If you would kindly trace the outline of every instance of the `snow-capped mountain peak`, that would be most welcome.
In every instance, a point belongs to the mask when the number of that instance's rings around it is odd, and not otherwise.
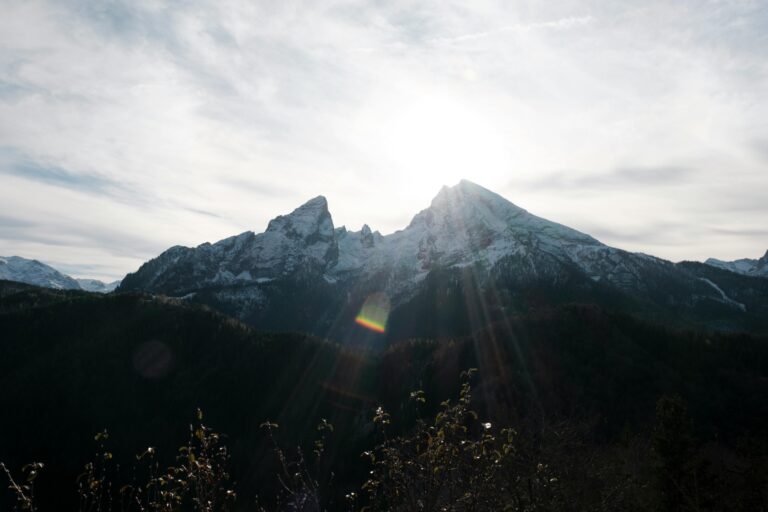
[[[443,186],[431,202],[430,206],[415,216],[408,228],[420,224],[431,225],[435,222],[443,222],[451,224],[466,224],[470,221],[476,220],[488,223],[494,223],[505,218],[524,212],[523,210],[499,195],[467,180],[463,180],[453,187]]]
[[[0,257],[0,279],[20,282],[45,287],[59,289],[81,289],[76,280],[37,260],[23,258],[16,256]]]
[[[468,180],[462,180],[456,185],[451,187],[447,186],[443,186],[431,203],[430,208],[438,210],[454,210],[458,208],[483,205],[492,210],[498,209],[524,212],[524,209],[518,207],[498,194]]]
[[[768,277],[768,251],[760,258],[756,259],[744,258],[731,261],[725,261],[713,258],[709,258],[704,262],[708,265],[744,275]]]
[[[270,221],[265,232],[258,234],[248,231],[212,244],[204,243],[195,248],[173,247],[142,266],[136,273],[127,275],[120,289],[155,289],[168,293],[186,293],[211,285],[262,283],[303,272],[322,273],[336,264],[338,257],[338,244],[326,197],[317,196],[287,214],[278,216]]]
[[[264,233],[255,237],[252,251],[257,268],[274,269],[279,267],[282,274],[292,273],[299,265],[306,264],[318,265],[324,269],[334,264],[338,256],[338,250],[333,223],[326,198],[318,195],[294,210],[289,214],[279,216],[269,222],[267,229]]]
[[[756,272],[764,275],[768,275],[768,249],[765,254],[757,261],[755,270]]]
[[[538,236],[569,242],[592,245],[602,245],[594,238],[570,228],[535,216],[496,193],[467,180],[463,180],[453,187],[443,187],[433,200],[429,208],[417,214],[411,224],[423,223],[430,225],[441,223],[454,230],[467,231],[478,229],[510,234],[534,233]]]
[[[321,195],[308,201],[288,214],[279,216],[269,222],[266,232],[282,232],[290,236],[296,236],[306,239],[312,237],[318,237],[330,240],[333,236],[334,229],[326,198]]]
[[[95,279],[75,279],[38,260],[24,258],[17,256],[0,257],[0,279],[25,283],[48,288],[59,289],[82,290],[101,293],[107,293],[114,290],[121,282],[105,283]]]
[[[366,279],[373,275],[398,277],[389,280],[388,290],[394,294],[409,289],[433,269],[476,265],[489,270],[504,258],[525,261],[530,272],[546,273],[567,263],[581,267],[590,274],[602,275],[612,268],[606,279],[621,280],[632,273],[622,267],[626,259],[616,258],[616,250],[607,247],[588,235],[533,215],[492,191],[465,179],[454,186],[442,188],[426,210],[419,212],[405,229],[384,236],[365,225],[357,232],[334,228],[327,201],[323,196],[313,198],[286,215],[281,215],[270,221],[265,232],[260,234],[248,232],[211,244],[203,244],[194,249],[174,247],[148,263],[124,281],[123,289],[148,289],[181,295],[210,285],[265,281],[294,275],[298,272],[324,276],[329,281]]]
[[[556,223],[534,216],[501,196],[470,181],[464,180],[452,187],[443,187],[431,203],[430,207],[418,213],[406,229],[384,238],[385,249],[383,257],[388,263],[401,269],[410,268],[413,275],[417,276],[437,266],[447,267],[477,264],[489,268],[502,258],[513,256],[526,258],[535,253],[543,253],[562,259],[572,259],[571,253],[585,247],[594,248],[606,247],[592,237]]]
[[[664,260],[607,246],[587,234],[529,213],[504,197],[465,179],[451,187],[443,187],[427,208],[416,214],[406,228],[385,236],[365,225],[358,231],[334,227],[326,198],[318,195],[287,214],[274,218],[263,233],[246,232],[212,244],[206,243],[195,248],[173,247],[124,278],[120,291],[135,290],[169,294],[213,305],[262,327],[295,329],[302,322],[329,327],[345,308],[353,308],[364,295],[374,292],[387,294],[394,309],[422,299],[429,303],[448,300],[449,289],[469,276],[476,290],[504,290],[503,302],[511,300],[517,292],[539,285],[562,296],[587,297],[627,296],[665,306],[692,307],[705,300],[742,313],[753,307],[730,299],[737,296],[714,280],[703,281],[699,275]],[[441,295],[426,299],[437,287]]]
[[[76,280],[82,290],[98,293],[108,293],[114,291],[119,285],[121,281],[105,282],[96,279],[78,278]]]

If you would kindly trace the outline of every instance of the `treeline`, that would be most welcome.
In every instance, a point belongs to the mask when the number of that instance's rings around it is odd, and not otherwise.
[[[333,425],[323,418],[316,427],[316,437],[311,446],[286,451],[275,438],[280,424],[267,421],[259,426],[272,447],[272,457],[260,462],[274,472],[266,494],[258,495],[238,485],[231,471],[227,438],[204,424],[200,409],[189,427],[189,441],[178,448],[172,461],[150,445],[129,462],[129,471],[114,460],[107,431],[96,434],[94,459],[86,464],[70,492],[78,497],[77,511],[191,511],[210,512],[248,510],[256,512],[341,510],[354,511],[651,511],[759,511],[768,508],[768,452],[765,445],[748,444],[726,462],[696,439],[684,403],[679,397],[663,397],[657,402],[655,424],[650,437],[626,437],[607,445],[593,445],[583,425],[566,422],[542,426],[536,430],[497,425],[480,417],[472,406],[471,369],[462,373],[458,399],[444,401],[435,415],[423,419],[418,413],[428,401],[421,389],[410,393],[409,406],[417,413],[417,421],[401,434],[393,434],[392,415],[379,406],[372,417],[378,441],[361,455],[367,466],[355,482],[339,481],[327,460],[326,445],[335,434]],[[2,463],[15,510],[40,512],[63,509],[39,507],[37,496],[47,491],[36,483],[45,466],[35,462],[25,465],[17,477]]]

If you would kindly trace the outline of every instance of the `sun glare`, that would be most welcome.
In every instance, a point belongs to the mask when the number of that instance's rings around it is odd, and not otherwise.
[[[434,194],[436,184],[454,184],[464,177],[489,184],[509,172],[508,145],[491,120],[491,116],[479,109],[452,97],[428,96],[411,103],[394,108],[383,109],[378,115],[377,136],[368,140],[375,140],[389,173],[394,174],[416,192]]]

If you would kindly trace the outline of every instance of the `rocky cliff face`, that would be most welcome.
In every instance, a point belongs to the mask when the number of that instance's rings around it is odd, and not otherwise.
[[[309,201],[289,214],[280,216],[272,220],[264,233],[258,234],[249,231],[220,241],[214,244],[205,243],[195,248],[173,247],[143,265],[136,273],[126,276],[120,290],[139,290],[157,292],[172,295],[184,295],[207,287],[240,284],[258,284],[305,274],[323,274],[337,264],[339,252],[338,245],[326,199],[320,196]]]

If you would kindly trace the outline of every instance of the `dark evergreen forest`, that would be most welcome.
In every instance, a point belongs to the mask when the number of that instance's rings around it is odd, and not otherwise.
[[[756,335],[680,330],[586,304],[573,303],[537,309],[509,317],[470,335],[432,339],[373,340],[349,346],[298,333],[258,332],[240,322],[202,306],[140,294],[101,295],[50,290],[6,282],[0,283],[0,458],[20,486],[32,470],[37,510],[106,510],[83,498],[82,483],[96,479],[85,464],[109,458],[109,495],[143,479],[148,446],[159,469],[177,464],[178,446],[188,447],[191,425],[200,460],[219,461],[202,448],[226,445],[227,485],[238,498],[215,509],[342,510],[368,507],[375,510],[512,510],[768,510],[768,339]],[[1,510],[23,507],[12,488],[2,496]],[[32,461],[45,464],[41,469],[22,467]],[[298,496],[316,496],[300,506]],[[191,503],[179,503],[180,510],[195,509]],[[288,467],[289,478],[277,478]]]

